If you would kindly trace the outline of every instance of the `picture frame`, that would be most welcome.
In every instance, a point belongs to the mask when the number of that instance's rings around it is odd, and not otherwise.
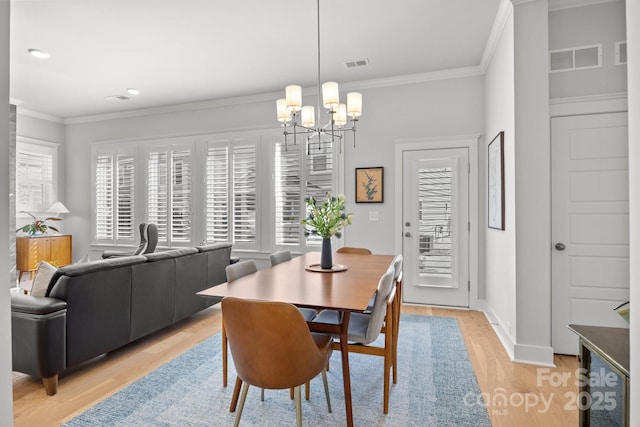
[[[504,173],[504,131],[500,131],[488,145],[488,191],[487,195],[488,213],[488,227],[492,229],[505,230],[505,193],[504,184],[505,180]]]
[[[355,185],[356,203],[383,203],[383,167],[369,167],[365,168],[355,168]]]

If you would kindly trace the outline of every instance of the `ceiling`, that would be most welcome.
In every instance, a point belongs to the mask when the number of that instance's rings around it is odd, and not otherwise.
[[[11,54],[10,97],[24,110],[64,119],[242,96],[273,93],[275,99],[287,84],[295,83],[312,89],[317,86],[317,19],[316,0],[11,0]],[[417,76],[479,66],[500,4],[499,0],[320,0],[321,80],[337,80],[341,85],[366,87],[367,82]],[[347,69],[344,62],[367,58],[371,64],[367,67]],[[45,60],[34,58],[27,51],[30,47],[46,51],[52,56]],[[126,94],[126,88],[137,88],[142,92],[136,96]],[[129,100],[106,99],[118,95],[130,96]]]

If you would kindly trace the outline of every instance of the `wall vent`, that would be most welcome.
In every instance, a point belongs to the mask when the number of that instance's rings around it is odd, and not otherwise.
[[[618,41],[616,42],[615,43],[615,65],[620,65],[627,64],[627,42],[625,41]]]
[[[550,51],[550,72],[559,72],[602,67],[602,44],[596,45],[584,46]]]
[[[346,68],[350,69],[353,68],[367,67],[369,66],[369,62],[368,57],[364,59],[348,61],[344,63]]]

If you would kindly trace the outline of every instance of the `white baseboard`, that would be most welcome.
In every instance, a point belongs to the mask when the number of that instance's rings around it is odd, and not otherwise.
[[[478,304],[480,311],[482,311],[489,322],[493,327],[496,334],[506,351],[509,357],[513,362],[527,364],[555,367],[552,347],[544,346],[537,346],[515,343],[512,337],[505,328],[505,324],[489,305],[483,300],[479,300]]]

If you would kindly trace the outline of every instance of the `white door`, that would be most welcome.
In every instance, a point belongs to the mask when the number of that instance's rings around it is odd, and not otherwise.
[[[469,307],[469,226],[468,197],[469,156],[467,148],[453,148],[407,151],[403,152],[403,255],[405,259],[403,269],[403,300],[409,303]]]
[[[552,240],[554,247],[552,254],[552,344],[555,353],[578,354],[578,337],[566,329],[568,324],[603,326],[628,327],[627,323],[612,309],[629,299],[628,149],[627,113],[612,113],[552,118]]]

